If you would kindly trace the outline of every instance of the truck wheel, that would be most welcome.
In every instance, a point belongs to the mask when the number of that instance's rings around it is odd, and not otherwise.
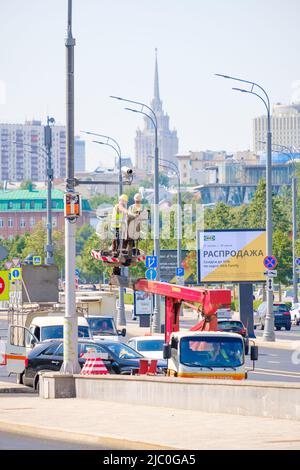
[[[278,331],[282,330],[280,329],[282,328],[277,326],[276,329]]]
[[[287,326],[285,328],[286,331],[290,331],[291,329],[291,325]]]

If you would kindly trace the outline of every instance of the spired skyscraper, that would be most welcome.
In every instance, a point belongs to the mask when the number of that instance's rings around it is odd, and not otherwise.
[[[154,111],[156,113],[158,125],[158,135],[159,157],[163,159],[172,160],[177,166],[177,161],[176,156],[178,152],[178,139],[176,130],[170,130],[169,125],[170,117],[164,113],[160,97],[159,86],[159,80],[157,56],[157,50],[155,50],[156,55],[155,60],[154,92],[154,96],[151,102],[151,107]],[[146,116],[144,119],[144,130],[137,129],[135,141],[135,165],[137,169],[142,171],[151,172],[153,165],[154,150],[155,136],[154,128],[152,122]]]

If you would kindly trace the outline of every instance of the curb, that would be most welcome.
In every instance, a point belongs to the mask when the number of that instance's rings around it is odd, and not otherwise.
[[[254,339],[253,339],[256,345],[261,347],[273,349],[278,349],[294,351],[300,348],[300,341],[295,341],[285,342],[275,341],[273,342],[263,341],[257,338],[256,338]]]
[[[36,394],[38,393],[34,390],[30,388],[26,388],[8,387],[1,387],[0,390],[0,395],[3,394]]]
[[[19,434],[30,436],[34,438],[47,438],[53,441],[83,444],[107,446],[107,450],[179,450],[175,447],[165,446],[153,443],[124,439],[108,435],[96,435],[81,433],[71,432],[67,429],[48,428],[26,424],[22,424],[10,422],[0,421],[0,431],[3,432]]]

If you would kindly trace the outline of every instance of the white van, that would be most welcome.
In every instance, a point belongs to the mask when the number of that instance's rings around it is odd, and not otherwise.
[[[64,316],[54,316],[37,316],[32,320],[31,324],[28,328],[32,335],[36,337],[39,342],[54,339],[59,339],[63,338],[63,334]],[[78,337],[82,338],[93,338],[87,320],[83,317],[78,317]]]

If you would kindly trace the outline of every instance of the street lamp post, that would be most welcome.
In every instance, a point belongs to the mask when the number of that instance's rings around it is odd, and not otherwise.
[[[89,132],[84,132],[87,134],[96,136],[101,137],[107,139],[107,142],[97,141],[92,142],[101,145],[105,145],[113,149],[116,153],[118,157],[119,173],[119,188],[118,192],[120,197],[122,195],[123,191],[122,167],[122,155],[120,146],[116,140],[108,136],[93,133]],[[121,326],[126,326],[125,304],[124,303],[124,288],[119,286],[119,303],[117,311],[117,324]],[[109,143],[109,141],[114,142],[115,146]],[[121,268],[121,275],[123,272],[123,268]]]
[[[52,151],[52,129],[50,124],[52,124],[56,121],[48,116],[47,117],[47,126],[45,126],[44,130],[45,144],[47,156],[47,235],[46,254],[45,265],[54,265],[54,259],[53,254],[54,250],[53,248],[52,227],[52,191],[53,171],[51,157]]]
[[[54,118],[47,117],[47,126],[45,126],[45,145],[46,149],[40,146],[36,147],[44,153],[43,159],[45,159],[47,167],[46,171],[47,179],[47,243],[45,247],[45,254],[46,252],[45,263],[47,265],[54,265],[54,252],[52,232],[52,191],[53,173],[51,153],[52,141],[52,131],[49,123],[54,123]],[[22,143],[22,145],[32,148],[31,144]],[[31,151],[30,154],[35,153]],[[16,144],[18,142],[12,142]]]
[[[272,236],[273,232],[272,221],[272,143],[271,120],[271,110],[269,96],[262,86],[254,82],[222,74],[216,74],[217,76],[247,84],[251,86],[250,90],[238,88],[233,88],[233,90],[254,95],[263,102],[267,112],[267,148],[266,171],[266,256],[272,256]],[[267,289],[267,305],[263,338],[267,341],[275,341],[273,305],[273,286]],[[253,91],[257,88],[258,92]],[[262,92],[263,96],[259,93]]]
[[[292,251],[293,273],[293,299],[294,303],[298,303],[298,278],[296,262],[296,252],[297,230],[297,181],[295,160],[294,160],[292,148],[290,147],[278,144],[273,144],[273,147],[277,147],[287,151],[282,153],[287,155],[292,162],[293,166],[293,175],[291,180],[292,192]],[[265,143],[263,140],[261,143]]]
[[[76,247],[75,237],[76,233],[76,220],[65,217],[65,274],[66,286],[65,290],[66,294],[65,305],[64,334],[64,351],[63,364],[61,368],[61,373],[66,374],[73,374],[80,373],[81,369],[78,360],[78,321],[76,309],[75,269]],[[65,43],[66,49],[66,120],[67,154],[66,166],[67,172],[66,189],[66,193],[75,193],[74,156],[74,54],[75,40],[72,34],[72,0],[68,0],[68,14],[67,35]]]
[[[157,279],[160,280],[160,251],[159,228],[159,159],[158,136],[158,125],[156,113],[151,107],[141,102],[131,100],[115,96],[111,96],[111,98],[136,105],[141,106],[140,110],[129,108],[125,108],[126,110],[141,114],[148,118],[151,121],[154,128],[155,147],[154,160],[154,254],[157,260]],[[156,294],[154,298],[153,325],[153,331],[157,333],[161,332],[160,303],[159,295]],[[149,112],[143,112],[144,108]]]
[[[182,203],[181,194],[181,188],[180,173],[176,164],[170,160],[163,159],[159,158],[159,165],[165,168],[169,169],[175,173],[177,178],[177,192],[178,196],[177,207],[177,266],[181,268],[182,260],[182,218],[181,207]]]

